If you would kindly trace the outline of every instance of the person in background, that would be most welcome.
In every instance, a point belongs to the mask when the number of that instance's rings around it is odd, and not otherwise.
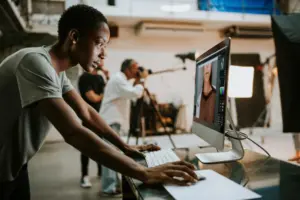
[[[90,72],[84,72],[80,77],[78,83],[79,93],[80,91],[81,96],[91,107],[95,109],[95,111],[99,112],[103,96],[104,90],[104,88],[106,84],[108,76],[108,71],[106,76],[102,71],[102,63],[101,66],[95,66],[95,68]],[[81,153],[80,159],[81,163],[81,173],[80,186],[84,188],[90,188],[92,185],[89,179],[88,174],[88,170],[89,158],[83,154]],[[98,162],[97,164],[98,168],[98,175],[100,178],[101,174],[101,166]],[[83,126],[85,126],[85,123],[83,123]]]
[[[101,63],[105,57],[105,50],[110,38],[110,33],[107,20],[101,12],[90,6],[80,4],[69,7],[62,15],[58,23],[58,41],[50,47],[43,47],[25,48],[7,57],[0,65],[0,178],[0,200],[30,199],[30,187],[27,166],[29,161],[41,147],[52,123],[67,143],[71,145],[90,158],[101,164],[125,175],[139,180],[147,184],[164,183],[170,183],[185,185],[197,181],[197,176],[194,171],[194,166],[183,161],[170,163],[151,168],[144,167],[129,157],[142,156],[140,151],[160,149],[155,145],[141,146],[131,146],[125,143],[111,127],[107,125],[94,108],[87,104],[75,90],[66,76],[66,70],[79,64],[85,71],[90,72],[94,69],[93,64]],[[118,147],[123,153],[108,145],[101,137]],[[78,119],[82,120],[88,128],[82,126]],[[183,177],[182,181],[173,178],[174,176]]]
[[[297,161],[295,162],[300,163],[300,133],[294,133],[293,136],[293,140],[296,154],[295,156],[287,160],[292,161]]]
[[[118,133],[125,127],[129,127],[130,105],[130,100],[140,98],[143,94],[144,88],[140,78],[138,74],[138,64],[135,60],[131,59],[127,59],[123,61],[121,66],[121,70],[111,77],[111,79],[109,80],[105,89],[103,101],[102,106],[100,110],[100,115],[107,124],[114,130]],[[102,193],[113,196],[121,194],[121,184],[117,173],[111,169],[103,166],[102,169]],[[133,85],[130,81],[131,78],[135,80]]]

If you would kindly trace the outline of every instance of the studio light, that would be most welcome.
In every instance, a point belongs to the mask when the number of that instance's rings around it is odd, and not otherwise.
[[[254,67],[237,66],[231,65],[229,69],[229,75],[228,92],[228,96],[231,98],[251,98],[253,94],[253,89],[254,71]]]

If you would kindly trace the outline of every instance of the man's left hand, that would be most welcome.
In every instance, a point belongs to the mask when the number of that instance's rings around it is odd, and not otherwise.
[[[152,144],[147,144],[149,145],[142,145],[132,146],[128,146],[124,152],[127,156],[134,158],[144,158],[144,154],[140,152],[145,151],[155,151],[160,150],[160,147]]]

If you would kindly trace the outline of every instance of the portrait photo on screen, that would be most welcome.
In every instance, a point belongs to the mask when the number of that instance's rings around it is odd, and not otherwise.
[[[198,78],[197,83],[199,87],[197,98],[197,102],[196,117],[197,118],[208,123],[213,123],[214,121],[214,117],[216,97],[216,76],[217,62],[215,61],[213,62],[205,63],[204,65],[200,66],[199,65],[197,70],[198,74]]]
[[[224,123],[224,107],[223,109],[225,94],[224,79],[225,77],[224,60],[223,56],[220,56],[210,59],[205,62],[198,62],[196,70],[196,81],[194,105],[194,121],[196,122],[214,129],[220,132],[223,128]]]

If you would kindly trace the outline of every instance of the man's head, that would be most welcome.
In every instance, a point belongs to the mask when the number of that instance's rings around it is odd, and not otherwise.
[[[125,59],[122,64],[121,67],[121,71],[126,75],[127,79],[137,78],[138,70],[138,64],[135,60],[131,59]]]
[[[204,67],[204,74],[203,72],[204,76],[204,82],[209,82],[210,83],[211,82],[212,70],[212,65],[210,62],[208,65],[207,63]]]
[[[75,65],[79,63],[86,71],[90,71],[93,69],[93,65],[101,63],[105,56],[105,49],[110,37],[110,33],[106,18],[101,12],[92,7],[85,5],[80,4],[71,7],[66,10],[62,15],[59,21],[58,26],[58,30],[59,44],[66,46],[72,64]]]

